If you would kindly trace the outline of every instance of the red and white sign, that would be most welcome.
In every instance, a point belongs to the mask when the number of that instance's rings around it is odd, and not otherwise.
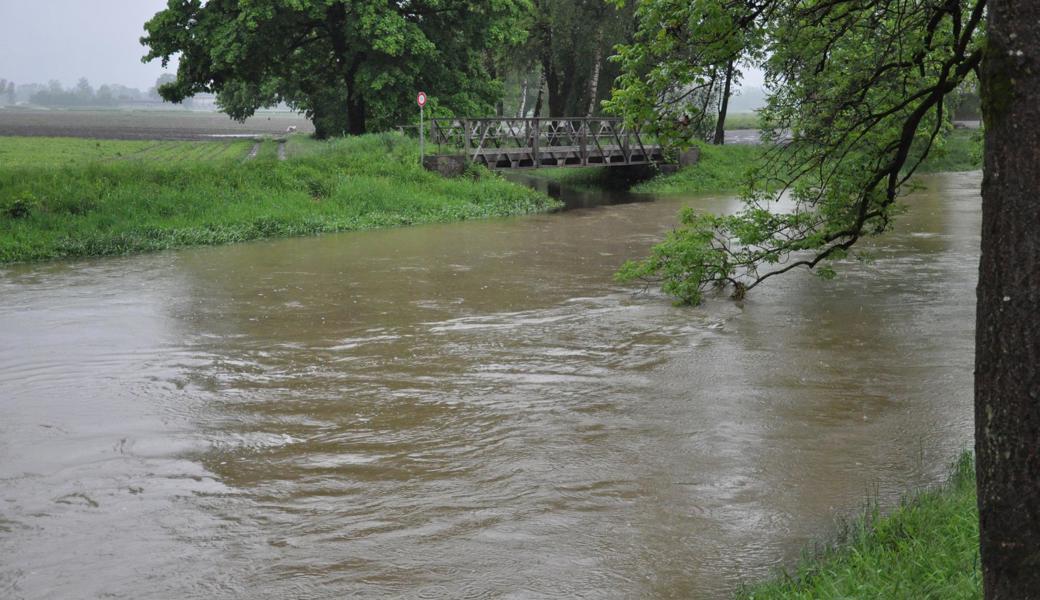
[[[417,96],[417,102],[420,107],[424,107],[427,101],[427,96],[425,92],[420,91]]]

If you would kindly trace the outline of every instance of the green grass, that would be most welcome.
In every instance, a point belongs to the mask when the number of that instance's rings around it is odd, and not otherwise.
[[[551,168],[526,170],[525,174],[556,181],[573,187],[604,188],[628,188],[634,192],[661,195],[708,193],[736,193],[747,181],[746,175],[762,152],[762,147],[749,145],[729,145],[717,146],[700,143],[701,157],[699,163],[669,174],[660,174],[647,179],[626,179],[626,169],[599,167],[582,167],[558,169]]]
[[[248,151],[252,142],[244,141],[145,141],[99,140],[76,138],[7,137],[0,137],[0,171],[30,167],[55,167],[78,166],[115,161],[134,161],[191,162],[242,158]]]
[[[982,158],[983,134],[982,130],[973,130],[959,129],[953,131],[942,144],[933,149],[928,158],[919,168],[919,172],[928,173],[966,171],[982,169]]]
[[[697,164],[684,168],[673,174],[663,174],[633,186],[632,191],[639,193],[648,193],[664,195],[672,194],[721,193],[736,193],[747,181],[748,170],[753,166],[763,150],[761,146],[743,145],[729,145],[717,146],[702,144],[700,160]]]
[[[759,129],[759,118],[758,114],[751,112],[743,112],[741,113],[731,113],[727,115],[725,126],[726,130],[749,129]]]
[[[9,262],[151,251],[186,245],[227,243],[262,238],[464,220],[546,211],[557,206],[549,197],[478,169],[466,177],[448,180],[419,167],[417,144],[393,133],[319,142],[296,136],[289,142],[290,160],[277,161],[275,141],[265,141],[256,160],[241,162],[253,142],[234,142],[222,151],[217,142],[182,143],[116,142],[100,155],[94,155],[95,142],[71,144],[69,140],[51,141],[39,138],[0,141],[4,149],[25,149],[37,158],[0,163],[0,262]],[[132,148],[144,154],[132,160],[114,155]],[[66,152],[71,147],[79,153],[73,161]]]
[[[701,144],[701,160],[696,164],[671,174],[662,174],[634,185],[632,192],[662,195],[712,193],[738,193],[747,181],[747,173],[755,164],[762,151],[762,146],[740,145],[733,144],[721,146]],[[977,170],[981,168],[982,144],[982,132],[977,130],[955,130],[942,144],[937,146],[917,171],[923,173],[950,172]],[[593,186],[613,183],[608,179],[604,179],[604,168],[585,168],[587,169],[546,170],[538,175],[572,185]]]
[[[880,518],[876,509],[868,511],[866,516],[848,526],[840,541],[816,556],[804,561],[793,573],[742,591],[737,597],[747,600],[790,599],[842,599],[861,598],[953,600],[981,598],[981,574],[978,561],[978,517],[976,505],[974,466],[971,455],[966,453],[957,463],[947,484],[941,488],[922,493],[905,501],[889,515]]]

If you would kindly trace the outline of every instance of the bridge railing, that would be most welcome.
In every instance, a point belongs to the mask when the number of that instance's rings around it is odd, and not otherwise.
[[[638,129],[628,127],[622,119],[597,117],[570,117],[566,118],[475,118],[433,119],[430,124],[430,139],[432,143],[462,151],[472,162],[483,164],[491,168],[525,168],[547,166],[616,165],[643,164],[660,160],[660,147],[647,141]]]

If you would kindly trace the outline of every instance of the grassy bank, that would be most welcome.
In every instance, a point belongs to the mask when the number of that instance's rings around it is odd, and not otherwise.
[[[527,175],[560,182],[569,186],[592,188],[626,188],[637,193],[660,194],[731,193],[737,192],[745,182],[747,173],[763,150],[760,146],[744,145],[733,145],[715,146],[704,144],[701,148],[701,160],[696,164],[682,169],[674,173],[662,174],[646,179],[631,178],[632,174],[626,169],[595,167],[533,169],[525,171]]]
[[[725,192],[737,193],[747,180],[747,173],[755,164],[763,149],[759,146],[747,145],[725,145],[721,146],[701,145],[700,159],[697,164],[686,167],[673,174],[663,174],[641,183],[632,188],[636,193],[669,194],[691,194]]]
[[[762,151],[760,146],[731,144],[722,146],[705,145],[701,147],[701,158],[698,163],[669,174],[661,174],[644,181],[636,182],[631,188],[632,192],[665,195],[713,193],[737,193],[747,181],[747,173],[755,164]],[[981,131],[955,130],[944,142],[933,150],[929,158],[918,170],[922,173],[950,172],[976,170],[981,168]],[[612,172],[618,170],[599,167],[533,170],[528,172],[538,177],[555,180],[568,185],[584,187],[616,187],[625,182]]]
[[[252,142],[97,142],[72,139],[0,138],[0,262],[121,254],[190,245],[227,243],[262,238],[462,220],[546,211],[556,205],[548,197],[485,172],[476,171],[469,177],[448,180],[420,168],[416,144],[394,133],[320,142],[295,136],[289,143],[287,161],[278,161],[276,144],[266,142],[255,160],[243,161]]]
[[[878,517],[876,510],[849,526],[839,541],[818,555],[805,560],[793,573],[745,590],[737,596],[745,600],[846,598],[967,599],[981,598],[981,575],[978,563],[978,516],[976,506],[974,466],[971,456],[966,453],[955,466],[947,484],[941,488],[923,493],[905,501],[888,516]]]

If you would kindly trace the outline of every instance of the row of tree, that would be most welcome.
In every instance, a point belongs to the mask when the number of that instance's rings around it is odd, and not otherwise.
[[[283,102],[311,117],[319,137],[390,128],[415,119],[414,92],[421,89],[430,93],[429,109],[438,115],[579,116],[600,113],[620,68],[611,58],[615,46],[633,40],[635,6],[596,0],[419,0],[389,3],[382,0],[300,0],[291,3],[267,1],[246,4],[224,1],[174,3],[146,23],[147,60],[160,59],[165,66],[175,55],[180,59],[176,80],[160,88],[163,97],[176,103],[203,92],[217,93],[219,106],[233,118],[245,119],[257,110]]]
[[[146,102],[163,102],[158,92],[158,87],[174,80],[174,75],[166,73],[159,77],[155,85],[147,91],[119,84],[105,84],[95,89],[86,78],[80,78],[74,86],[66,87],[59,81],[53,79],[46,84],[33,83],[16,85],[14,81],[0,79],[0,101],[13,105],[19,102],[25,102],[41,106],[54,107],[107,107]]]

